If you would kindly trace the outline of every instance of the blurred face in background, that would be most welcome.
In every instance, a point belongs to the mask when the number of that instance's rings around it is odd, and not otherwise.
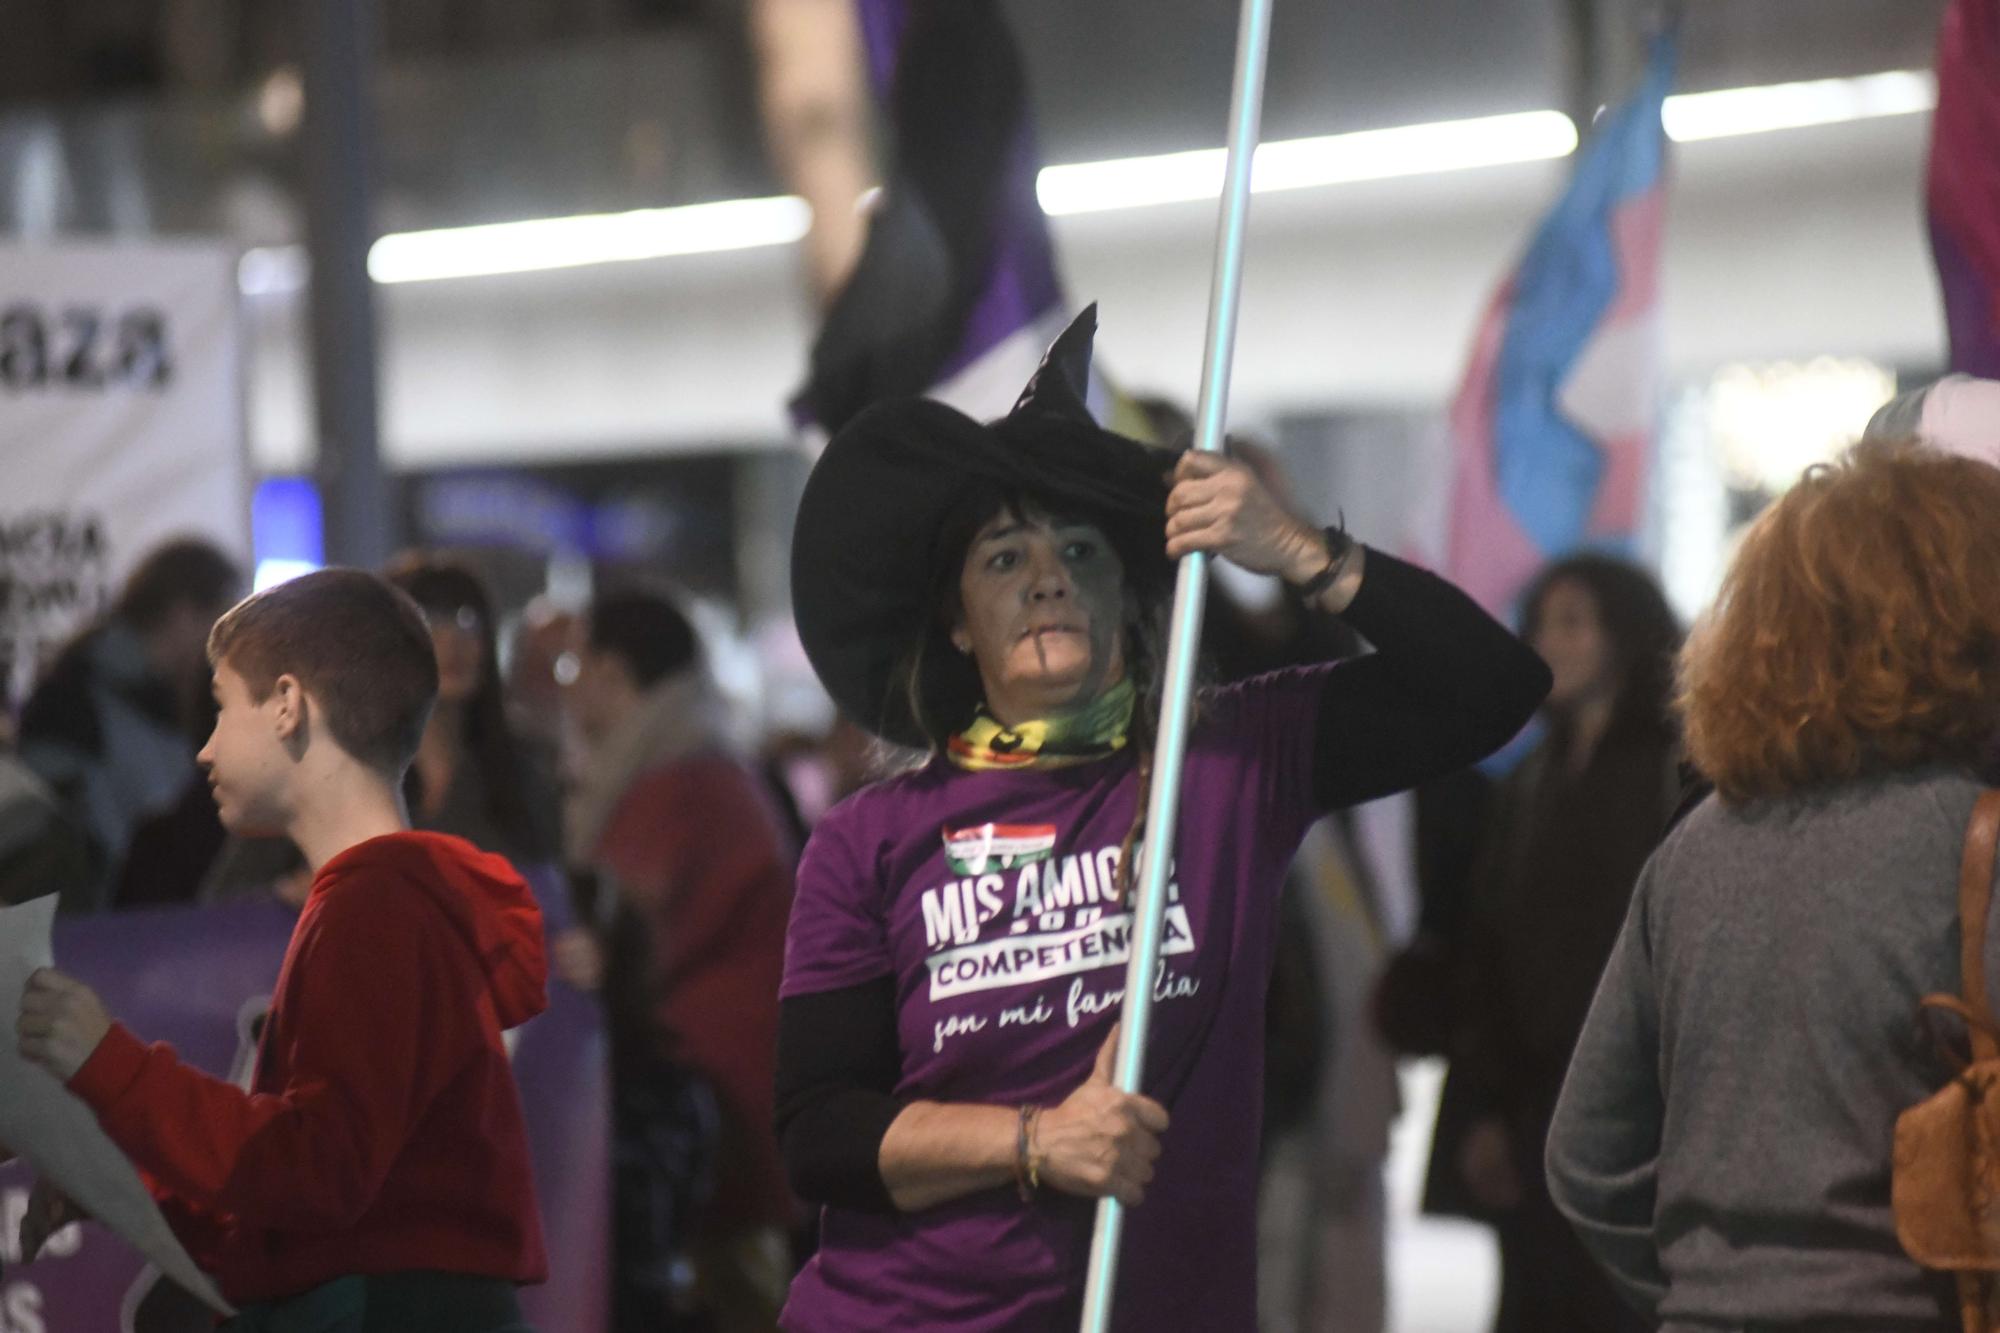
[[[1594,597],[1582,582],[1561,578],[1546,589],[1537,612],[1530,645],[1549,665],[1554,680],[1546,705],[1559,711],[1611,695],[1616,688],[1611,645]]]
[[[628,717],[643,696],[622,657],[589,646],[587,626],[580,621],[573,629],[568,647],[557,660],[555,670],[565,715],[587,747],[599,747]]]
[[[469,606],[427,606],[422,609],[429,629],[439,673],[438,705],[442,707],[463,706],[478,692],[485,664],[485,623],[476,607]]]
[[[180,682],[207,675],[206,643],[213,624],[234,604],[232,600],[211,604],[182,601],[170,608],[161,622],[149,635],[151,656],[155,666],[167,680]]]

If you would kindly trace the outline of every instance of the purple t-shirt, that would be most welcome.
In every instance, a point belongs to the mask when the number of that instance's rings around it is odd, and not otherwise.
[[[826,815],[804,853],[788,937],[783,995],[809,994],[895,978],[903,1100],[1055,1106],[1086,1078],[1122,1004],[1130,914],[1113,901],[1118,853],[1141,797],[1130,752],[1092,764],[1021,772],[964,772],[943,761],[864,790]],[[1312,819],[1315,721],[1329,666],[1293,669],[1208,693],[1190,737],[1169,906],[1144,1085],[1173,1115],[1145,1202],[1129,1213],[1114,1308],[1118,1328],[1230,1330],[1254,1328],[1255,1212],[1265,1009],[1278,896],[1286,868]],[[825,1209],[819,1252],[794,1282],[781,1326],[796,1333],[903,1328],[975,1330],[1075,1328],[1079,1313],[1096,1202],[1048,1191],[1024,1205],[1010,1184],[908,1215]]]

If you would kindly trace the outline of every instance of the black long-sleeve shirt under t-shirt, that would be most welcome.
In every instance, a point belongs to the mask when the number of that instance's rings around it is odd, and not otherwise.
[[[1483,759],[1518,733],[1550,689],[1549,671],[1541,659],[1461,591],[1438,577],[1371,549],[1360,590],[1341,618],[1374,648],[1329,670],[1317,717],[1313,792],[1328,812],[1401,791]],[[782,1001],[779,1039],[777,1123],[791,1184],[807,1200],[853,1209],[894,1210],[879,1170],[879,1145],[903,1105],[893,1094],[902,1061],[897,1043],[894,979],[886,978]]]

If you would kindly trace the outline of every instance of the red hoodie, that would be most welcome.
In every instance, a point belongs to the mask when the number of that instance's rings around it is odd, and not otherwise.
[[[249,1094],[182,1063],[167,1045],[146,1046],[116,1024],[68,1086],[95,1111],[106,1132],[154,1181],[176,1231],[234,1304],[281,1299],[342,1276],[425,1269],[535,1283],[547,1273],[522,1112],[501,1034],[544,1008],[546,971],[540,915],[528,889],[507,861],[447,835],[411,832],[374,838],[333,857],[317,874],[280,971]]]

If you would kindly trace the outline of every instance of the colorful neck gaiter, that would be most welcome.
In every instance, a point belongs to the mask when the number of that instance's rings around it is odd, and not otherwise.
[[[970,771],[982,771],[1056,767],[1103,758],[1125,747],[1137,697],[1130,680],[1122,680],[1077,712],[1052,719],[1025,722],[1014,728],[1005,727],[990,715],[983,704],[971,724],[948,741],[947,754],[954,764]]]

